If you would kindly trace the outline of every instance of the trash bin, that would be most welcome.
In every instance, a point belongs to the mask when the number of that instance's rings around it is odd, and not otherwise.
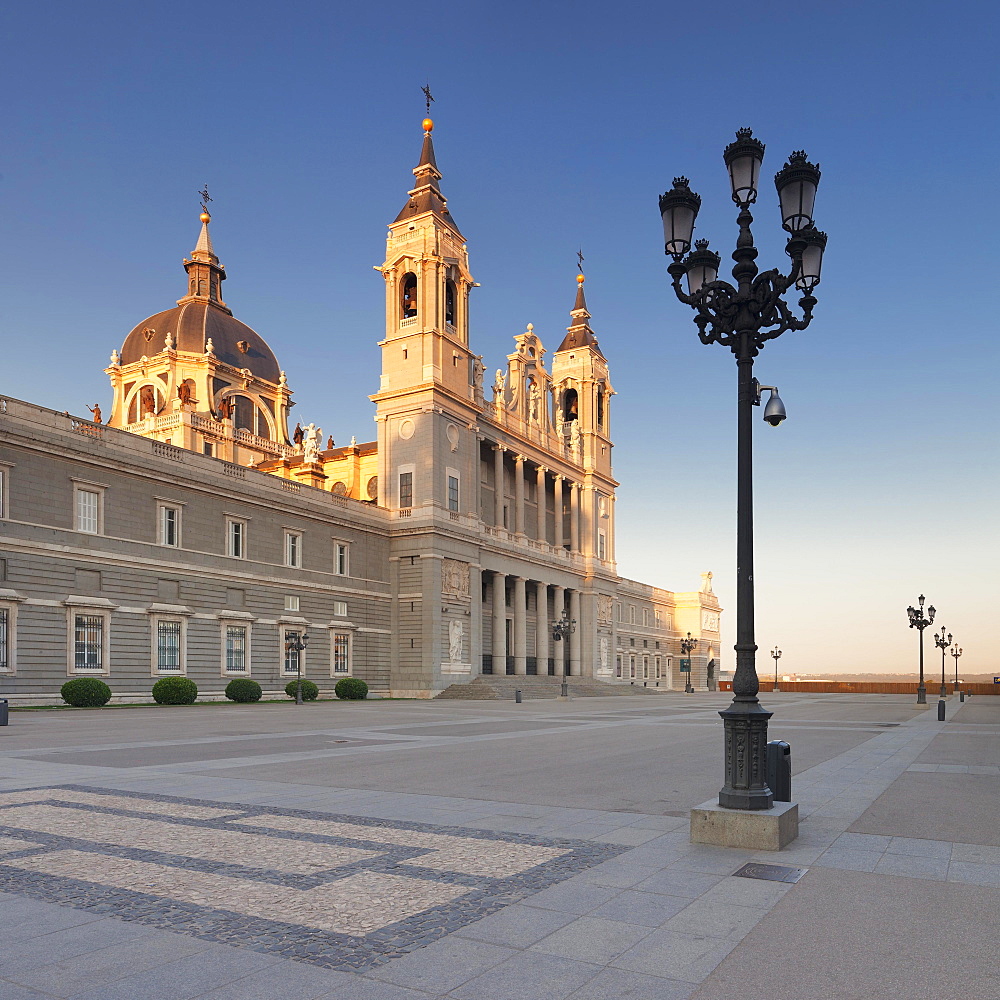
[[[774,801],[791,802],[791,779],[790,746],[786,741],[770,741],[766,746],[766,756],[765,760],[767,785],[773,791]]]
[[[963,690],[960,693],[960,702],[963,703],[965,702],[966,694]]]
[[[938,710],[937,715],[938,721],[946,721],[946,704],[944,700],[939,700],[938,705]]]
[[[7,699],[0,699],[0,726],[7,726],[9,722],[8,709],[8,703]]]
[[[515,689],[515,701],[518,705],[522,703],[522,693],[521,689]]]

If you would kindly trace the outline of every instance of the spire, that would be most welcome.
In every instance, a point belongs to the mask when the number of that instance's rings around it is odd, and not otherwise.
[[[225,270],[214,250],[209,229],[211,217],[206,204],[213,199],[208,196],[207,186],[200,194],[202,199],[200,216],[201,228],[197,242],[190,259],[184,260],[184,266],[188,276],[188,294],[177,302],[180,304],[196,301],[203,301],[232,315],[230,311],[221,298],[221,283],[226,277]]]
[[[591,315],[587,309],[584,288],[585,277],[582,271],[576,276],[577,286],[576,300],[570,314],[572,318],[571,326],[567,330],[567,334],[558,349],[560,351],[583,347],[591,347],[603,358],[596,336],[590,328],[589,321]]]
[[[434,122],[428,117],[421,122],[424,132],[419,163],[413,170],[416,180],[416,186],[408,192],[409,198],[406,204],[393,222],[397,223],[430,212],[436,215],[460,236],[461,235],[447,207],[447,200],[441,193],[438,183],[442,176],[436,164],[432,136]]]

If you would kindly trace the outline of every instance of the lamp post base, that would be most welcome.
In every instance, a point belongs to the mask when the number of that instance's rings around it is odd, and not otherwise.
[[[923,684],[919,684],[917,690],[917,704],[927,704],[926,688]]]
[[[766,783],[765,764],[765,751],[768,721],[773,713],[766,711],[755,699],[751,701],[734,701],[728,709],[719,713],[724,722],[725,742],[725,786],[720,790],[718,802],[721,807],[739,810],[770,810],[774,803],[773,793]]]
[[[948,694],[945,683],[942,683],[940,689],[940,698],[946,698]]]

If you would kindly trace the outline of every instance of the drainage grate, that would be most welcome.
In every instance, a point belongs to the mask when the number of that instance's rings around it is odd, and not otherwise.
[[[748,863],[733,873],[733,877],[742,877],[792,883],[797,882],[809,869],[779,865],[752,863]]]

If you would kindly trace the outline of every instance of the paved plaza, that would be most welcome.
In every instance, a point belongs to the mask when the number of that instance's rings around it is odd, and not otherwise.
[[[511,702],[407,701],[15,712],[0,740],[0,1000],[59,997],[76,1000],[441,1000],[674,1000],[992,999],[1000,995],[996,922],[1000,890],[1000,698],[950,699],[946,723],[907,696],[767,694],[772,737],[791,743],[800,837],[778,854],[689,844],[687,810],[717,794],[721,779],[723,693]],[[742,865],[754,860],[806,869],[795,883],[735,876]]]

